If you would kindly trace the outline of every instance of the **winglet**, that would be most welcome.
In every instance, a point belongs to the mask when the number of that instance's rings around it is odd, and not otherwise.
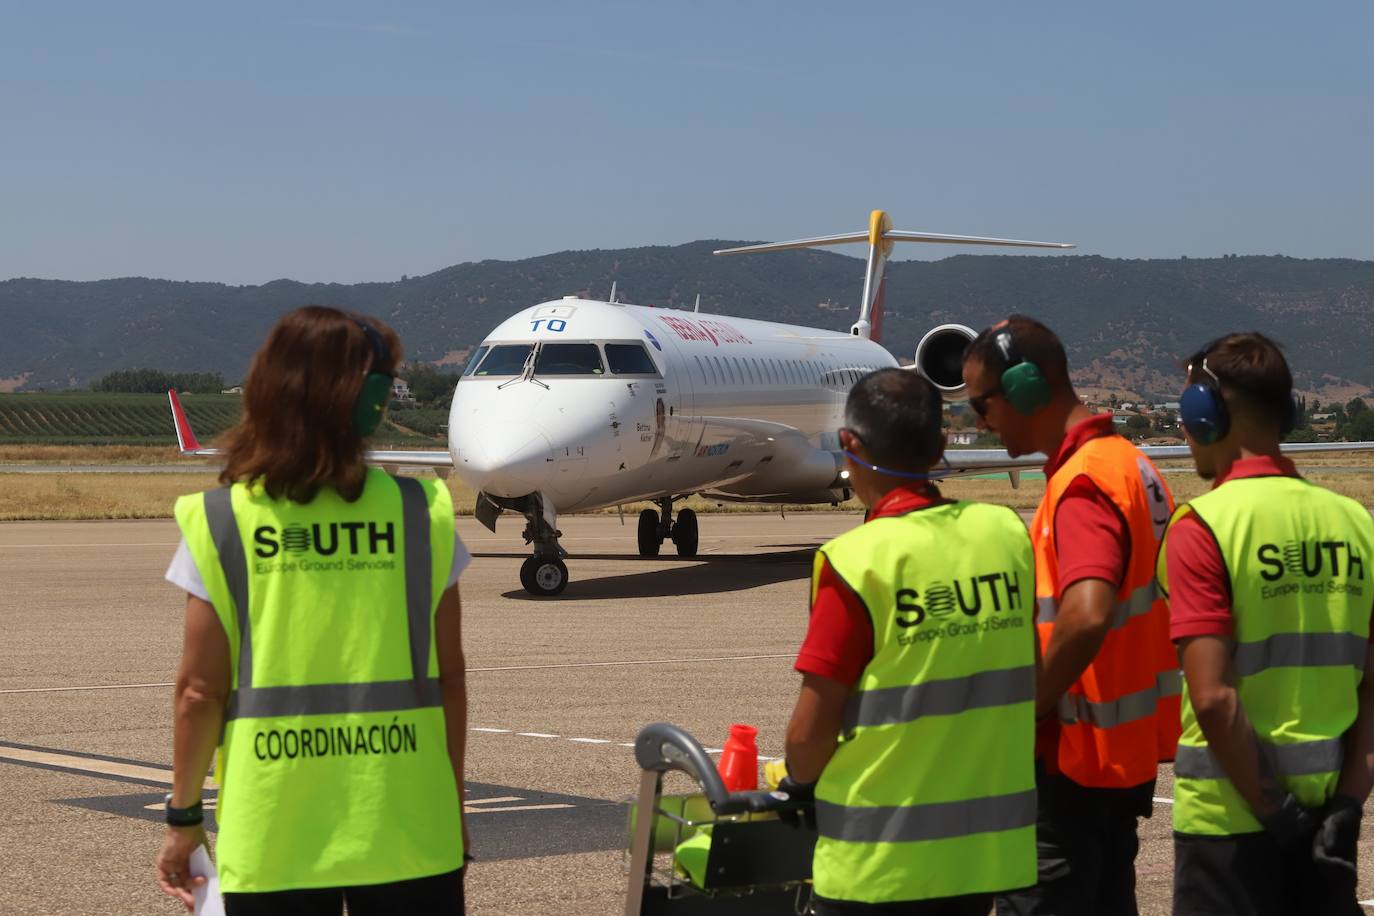
[[[175,390],[169,390],[168,395],[180,451],[184,454],[200,451],[201,447],[191,427]]]

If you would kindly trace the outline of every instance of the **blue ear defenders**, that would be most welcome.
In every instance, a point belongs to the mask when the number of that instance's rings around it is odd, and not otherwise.
[[[1210,445],[1225,437],[1229,430],[1231,421],[1225,401],[1220,390],[1220,379],[1209,367],[1204,356],[1200,368],[1211,381],[1188,384],[1179,399],[1180,419],[1188,434],[1199,444]],[[1290,402],[1280,425],[1280,438],[1286,437],[1296,427],[1301,407],[1296,395],[1292,395]],[[1194,368],[1189,365],[1189,376]]]
[[[1030,416],[1049,404],[1051,397],[1051,389],[1038,366],[1022,356],[1016,348],[1010,328],[1003,328],[996,333],[994,340],[1007,365],[1000,378],[1003,396],[1012,409],[1024,416]]]
[[[360,436],[368,436],[375,431],[380,422],[385,408],[390,399],[394,372],[387,346],[381,335],[362,318],[353,317],[354,322],[364,331],[372,350],[372,359],[370,368],[364,379],[359,395],[352,412],[353,427]]]

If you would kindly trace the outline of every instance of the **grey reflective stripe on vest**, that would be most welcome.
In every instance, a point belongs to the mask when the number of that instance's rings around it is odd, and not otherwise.
[[[1278,775],[1291,777],[1336,772],[1342,768],[1344,756],[1343,742],[1339,737],[1298,743],[1280,744],[1261,742],[1261,752],[1268,758]],[[1227,779],[1226,773],[1207,746],[1192,746],[1180,744],[1177,748],[1174,766],[1175,777],[1197,779]]]
[[[1132,618],[1146,614],[1150,611],[1158,597],[1156,584],[1152,581],[1137,588],[1124,600],[1114,603],[1111,613],[1111,629],[1119,629],[1125,626]],[[1037,597],[1037,623],[1052,622],[1058,615],[1059,599],[1052,597]]]
[[[234,602],[240,640],[240,648],[237,683],[243,685],[252,683],[252,655],[251,636],[248,613],[249,607],[246,556],[233,512],[230,486],[205,492],[203,500],[208,527],[219,558],[230,596]]]
[[[929,681],[912,685],[863,691],[852,695],[845,712],[844,727],[848,730],[863,726],[875,726],[910,722],[924,716],[957,714],[971,709],[1009,705],[1033,700],[1035,679],[1034,666],[988,671],[964,677]]]
[[[1080,694],[1065,694],[1060,699],[1057,712],[1060,722],[1069,725],[1085,722],[1099,728],[1110,728],[1138,720],[1154,714],[1161,699],[1180,695],[1182,687],[1181,673],[1176,669],[1158,673],[1155,685],[1122,696],[1113,701],[1091,702]]]
[[[1035,789],[1022,792],[962,801],[886,807],[847,806],[820,800],[816,802],[817,826],[821,836],[840,841],[867,843],[888,843],[939,840],[984,833],[1006,831],[1035,825],[1037,807]]]
[[[1317,667],[1350,666],[1363,671],[1370,644],[1366,638],[1350,633],[1282,633],[1254,642],[1237,643],[1232,661],[1235,674],[1239,677],[1252,676],[1268,669],[1279,667]]]
[[[241,689],[232,695],[226,707],[226,721],[238,718],[262,718],[289,715],[309,715],[399,711],[440,705],[441,699],[438,679],[427,679],[418,683],[413,680],[378,682],[263,687]]]
[[[430,625],[432,564],[428,507],[422,485],[414,478],[393,478],[400,488],[405,550],[404,564],[408,638],[412,678],[404,681],[258,687],[252,686],[252,646],[248,599],[246,557],[231,503],[229,487],[205,493],[206,520],[236,607],[240,638],[238,685],[226,706],[225,721],[237,718],[395,711],[440,705],[439,681],[427,675],[431,641]]]
[[[394,477],[401,494],[405,555],[405,586],[412,673],[417,683],[427,679],[430,650],[431,568],[430,531],[427,502],[422,485],[417,479]]]

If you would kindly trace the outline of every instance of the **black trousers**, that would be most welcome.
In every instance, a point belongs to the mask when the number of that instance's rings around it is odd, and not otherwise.
[[[1155,781],[1122,790],[1084,787],[1063,776],[1048,776],[1037,760],[1038,815],[1036,827],[1038,882],[1034,887],[998,895],[996,902],[997,916],[1137,916],[1135,863],[1138,847],[1137,818],[1152,816]]]
[[[1286,855],[1267,834],[1259,833],[1220,837],[1174,834],[1175,863],[1173,902],[1174,916],[1350,916],[1363,912],[1357,902],[1354,876],[1347,873],[1321,873],[1307,856]]]
[[[464,891],[464,869],[435,876],[377,885],[255,893],[224,893],[226,916],[341,916],[346,901],[349,916],[458,916],[465,912]]]
[[[988,916],[994,900],[991,894],[976,894],[963,896],[925,900],[879,904],[828,900],[818,897],[814,899],[812,912],[817,916]]]

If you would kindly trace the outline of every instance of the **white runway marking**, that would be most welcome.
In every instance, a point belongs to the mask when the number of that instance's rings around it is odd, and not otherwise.
[[[1174,803],[1173,799],[1165,797],[1155,796],[1154,795],[1153,800],[1155,803],[1162,804],[1173,805]]]
[[[514,733],[520,737],[527,737],[547,739],[556,739],[562,737],[556,734],[544,733],[524,732],[522,733]]]
[[[38,693],[98,690],[138,689],[145,688],[171,687],[175,684],[171,682],[161,682],[159,683],[127,684],[121,685],[101,685],[31,688],[18,688],[0,689],[0,694]]]
[[[793,658],[793,653],[706,657],[693,657],[658,659],[503,666],[471,667],[466,670],[470,673],[588,668],[680,664],[743,660],[767,660]],[[0,695],[11,694],[103,690],[162,688],[175,686],[172,682],[150,683],[0,689]]]
[[[9,760],[13,762],[44,765],[96,775],[116,776],[171,786],[173,782],[171,770],[134,764],[94,759],[78,755],[0,746],[0,760]],[[214,788],[214,783],[207,778],[204,788]]]

